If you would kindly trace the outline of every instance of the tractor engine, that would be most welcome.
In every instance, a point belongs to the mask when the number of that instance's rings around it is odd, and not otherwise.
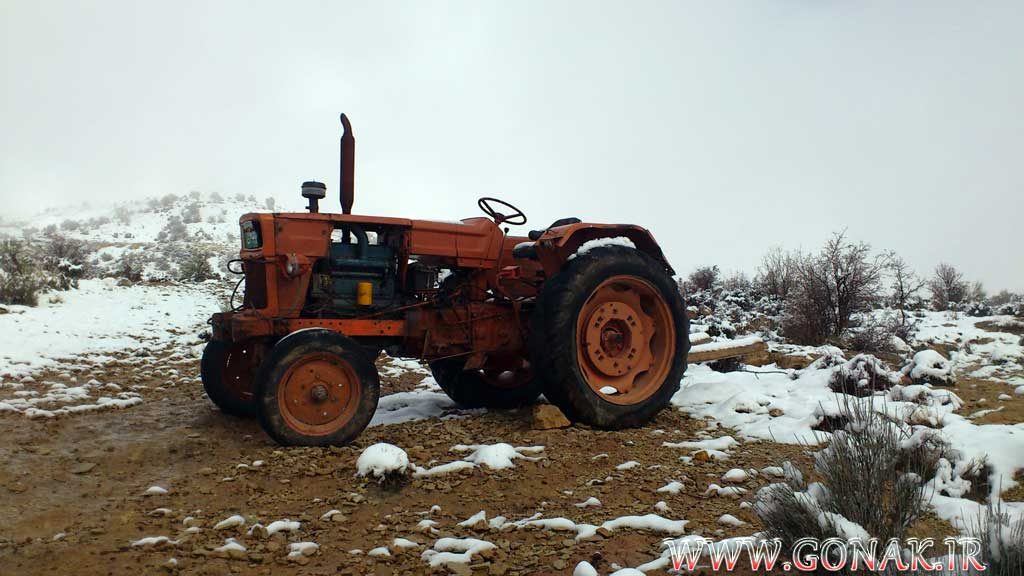
[[[315,264],[310,289],[310,306],[306,311],[318,315],[348,317],[391,308],[403,304],[401,292],[398,288],[398,257],[396,248],[378,240],[388,241],[388,236],[374,232],[368,232],[357,224],[349,224],[334,231],[327,255]]]

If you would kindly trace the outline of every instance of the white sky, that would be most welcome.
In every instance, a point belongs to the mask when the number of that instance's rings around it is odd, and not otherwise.
[[[0,1],[0,213],[24,213],[43,203],[113,200],[194,190],[271,196],[297,209],[302,179],[326,181],[331,199],[337,194],[337,113],[348,112],[358,140],[355,213],[447,219],[475,216],[477,196],[494,195],[521,206],[538,228],[559,217],[638,223],[651,229],[679,272],[705,263],[752,272],[767,246],[815,248],[834,230],[901,253],[925,274],[943,259],[990,288],[1024,289],[1021,234],[1024,172],[1024,2],[967,1],[499,2],[74,2]]]

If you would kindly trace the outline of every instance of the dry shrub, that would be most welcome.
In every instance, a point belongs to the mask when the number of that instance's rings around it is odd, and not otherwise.
[[[36,262],[27,243],[23,241],[9,239],[0,241],[0,303],[31,306],[35,306],[38,302],[38,294],[46,285],[45,279]]]
[[[815,469],[821,481],[805,487],[801,481],[790,480],[785,483],[774,484],[759,490],[754,510],[764,525],[766,538],[779,538],[785,547],[804,537],[851,537],[853,531],[845,521],[856,523],[871,536],[886,539],[903,537],[906,531],[925,511],[927,504],[923,498],[926,480],[933,475],[945,447],[934,435],[912,435],[911,431],[874,410],[868,404],[847,396],[839,396],[840,416],[849,422],[845,429],[835,432],[828,447],[815,455]]]
[[[994,505],[990,503],[978,518],[976,522],[969,530],[971,536],[979,539],[981,543],[981,561],[987,568],[985,573],[994,576],[1024,576],[1024,515],[1019,514],[1015,516],[1003,511],[1002,502],[998,502]]]

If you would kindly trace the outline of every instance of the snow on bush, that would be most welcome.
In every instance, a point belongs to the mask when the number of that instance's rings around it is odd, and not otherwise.
[[[916,384],[927,384],[947,386],[954,386],[956,380],[952,363],[938,352],[929,348],[916,353],[911,361],[901,371],[910,377],[911,381]]]
[[[385,443],[379,443],[366,447],[357,460],[357,475],[363,477],[371,476],[381,483],[393,483],[406,477],[408,472],[411,468],[407,453],[399,447]]]
[[[838,370],[833,373],[830,382],[830,387],[834,391],[856,396],[868,396],[877,391],[886,390],[899,383],[901,377],[898,372],[891,372],[882,361],[870,354],[860,354],[839,366]]]

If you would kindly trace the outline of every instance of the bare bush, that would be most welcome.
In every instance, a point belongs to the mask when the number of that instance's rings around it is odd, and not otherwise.
[[[854,243],[847,240],[844,233],[835,233],[818,254],[802,255],[794,259],[796,283],[790,291],[783,320],[783,331],[786,336],[801,344],[820,344],[831,338],[838,338],[849,328],[851,316],[868,310],[880,300],[881,281],[888,262],[887,255],[872,255],[870,245],[862,242]]]
[[[182,241],[188,239],[188,229],[178,216],[171,216],[161,230],[157,233],[157,240],[164,242]]]
[[[871,536],[884,540],[903,537],[910,525],[924,513],[928,505],[924,496],[926,479],[931,478],[946,447],[933,435],[913,435],[909,429],[889,420],[866,403],[848,396],[840,396],[840,416],[849,422],[845,429],[834,432],[829,447],[815,455],[815,469],[821,481],[803,488],[802,481],[773,484],[759,490],[754,510],[764,525],[766,538],[779,538],[786,547],[803,537],[857,536],[857,525]]]
[[[182,222],[186,224],[202,222],[199,204],[194,202],[189,204],[182,209],[181,218]]]
[[[969,528],[970,535],[979,540],[981,545],[980,560],[986,567],[986,573],[995,576],[1024,576],[1024,515],[1018,514],[1014,517],[1008,512],[1004,512],[1001,501],[995,504],[989,503],[979,516],[975,524]]]
[[[210,256],[207,252],[199,249],[194,249],[189,251],[186,258],[179,266],[179,279],[183,281],[200,282],[217,277],[209,262]]]
[[[45,285],[44,279],[31,253],[29,245],[23,241],[9,239],[0,241],[0,303],[33,306],[38,303],[38,295]]]
[[[931,293],[933,309],[938,310],[950,310],[954,305],[963,301],[967,295],[969,288],[962,275],[954,266],[945,263],[941,263],[936,266],[933,276],[928,282],[928,287]]]
[[[708,291],[714,289],[718,283],[720,272],[718,266],[702,266],[691,272],[684,286],[688,294],[700,291]]]
[[[44,274],[44,281],[47,288],[57,290],[67,290],[78,287],[79,280],[86,277],[89,268],[87,259],[88,253],[86,245],[81,241],[69,239],[63,236],[53,235],[39,250],[38,262]]]
[[[265,200],[265,205],[266,209],[270,211],[274,211],[275,210],[276,202],[274,198],[275,197],[267,197]]]
[[[142,280],[144,269],[144,264],[141,255],[134,253],[128,253],[122,256],[117,276],[127,283],[136,283]]]
[[[780,300],[785,300],[796,282],[796,261],[799,255],[783,251],[781,247],[773,247],[764,256],[758,270],[755,282],[759,289],[764,293]]]
[[[132,213],[128,207],[122,205],[115,208],[114,215],[114,220],[120,224],[125,225],[129,225],[131,222],[131,217]]]
[[[916,309],[920,306],[919,292],[924,288],[926,282],[915,274],[906,261],[894,252],[890,252],[888,256],[888,268],[890,279],[890,288],[891,292],[890,305],[898,311],[901,327],[906,327],[910,322],[910,318],[906,311]]]

